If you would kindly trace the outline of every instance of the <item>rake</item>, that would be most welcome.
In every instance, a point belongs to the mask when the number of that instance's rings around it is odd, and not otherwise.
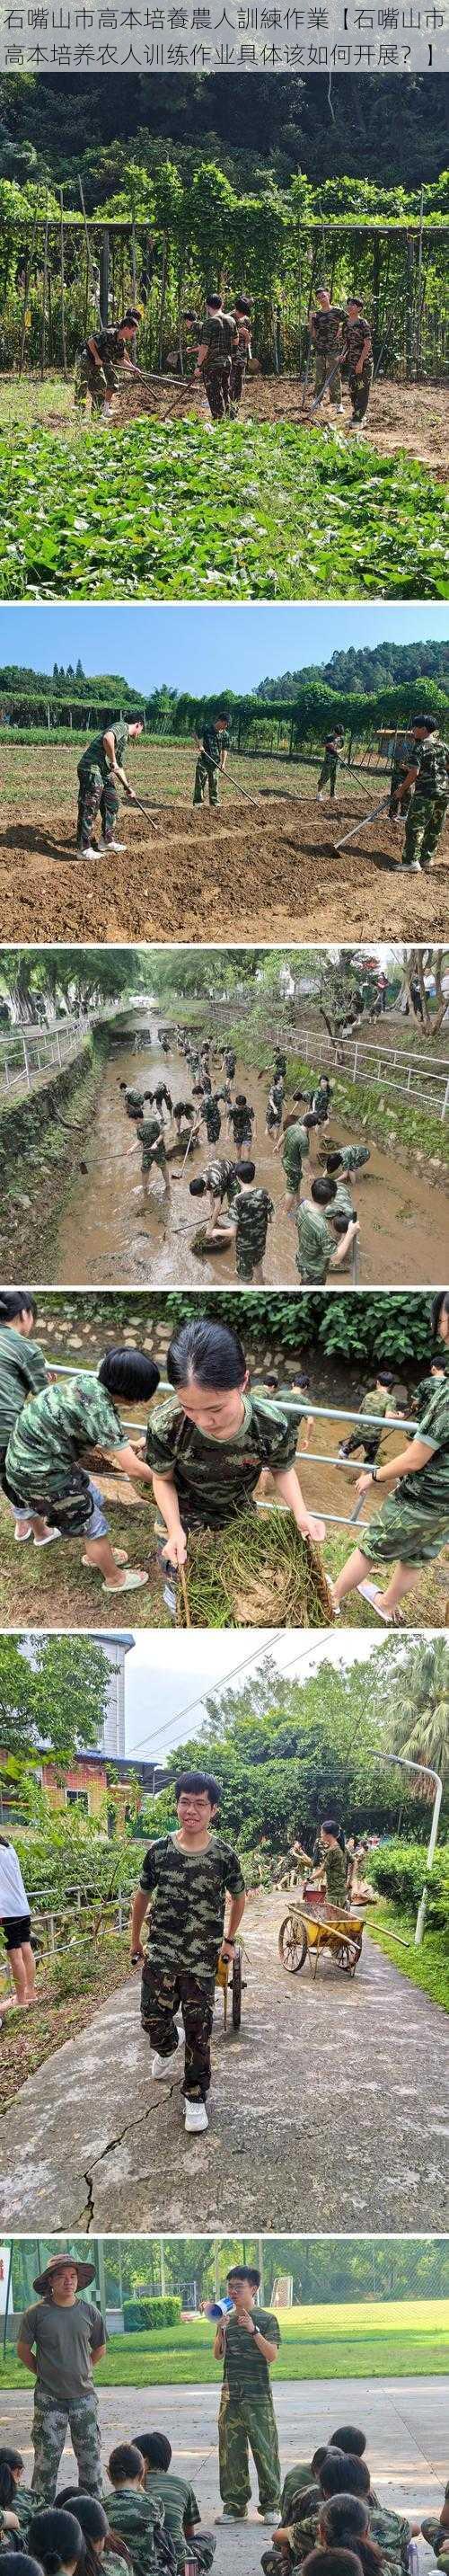
[[[378,816],[389,808],[390,804],[390,792],[377,803],[361,821],[353,825],[350,829],[340,840],[333,843],[334,852],[337,852],[358,835],[363,830],[371,825]]]

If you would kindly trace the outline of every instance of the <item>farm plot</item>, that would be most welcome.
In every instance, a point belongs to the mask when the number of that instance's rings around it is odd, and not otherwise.
[[[107,433],[103,426],[57,434],[37,425],[31,447],[23,428],[5,433],[0,464],[0,505],[4,535],[4,598],[194,599],[440,598],[449,596],[448,516],[442,486],[424,467],[403,456],[383,457],[369,446],[286,425],[248,422],[215,431],[196,419],[164,424],[141,419]]]

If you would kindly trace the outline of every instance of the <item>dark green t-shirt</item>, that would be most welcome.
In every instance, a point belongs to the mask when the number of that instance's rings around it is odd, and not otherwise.
[[[184,1414],[175,1395],[152,1412],[147,1431],[146,1454],[147,1462],[157,1476],[168,1478],[175,1484],[182,1516],[200,1521],[206,1526],[220,1528],[247,1507],[264,1466],[275,1472],[290,1467],[296,1455],[296,1426],[283,1412],[279,1405],[253,1395],[244,1395],[242,1425],[232,1439],[217,1441],[198,1429]]]
[[[106,2331],[100,2311],[83,2298],[76,2298],[73,2306],[61,2307],[45,2297],[23,2314],[18,2332],[35,2352],[37,2363],[37,2388],[64,2404],[77,2402],[92,2386],[92,2357],[106,2341]]]
[[[151,1964],[177,1969],[181,1966],[194,1975],[206,1977],[215,1975],[223,1934],[226,1893],[236,1897],[245,1893],[245,1883],[239,1858],[233,1847],[218,1835],[212,1834],[207,1848],[190,1854],[180,1848],[175,1835],[167,1834],[150,1845],[145,1856],[140,1883],[141,1889],[152,1898],[147,1953]]]
[[[225,2322],[225,2346],[223,2379],[232,2396],[250,2397],[265,2394],[270,2384],[270,2366],[253,2337],[238,2320],[237,2313],[234,2309]],[[261,2333],[279,2347],[280,2341],[280,2331],[277,2315],[258,2307],[250,2312]]]

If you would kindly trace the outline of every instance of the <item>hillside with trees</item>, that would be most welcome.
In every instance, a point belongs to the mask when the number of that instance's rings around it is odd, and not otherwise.
[[[247,85],[237,76],[194,75],[160,78],[109,75],[103,80],[18,72],[0,79],[0,177],[22,181],[33,177],[66,184],[79,206],[78,173],[82,180],[88,212],[120,185],[125,164],[131,157],[153,171],[167,155],[187,172],[199,160],[215,158],[235,184],[256,189],[265,184],[269,172],[281,187],[299,169],[321,182],[348,175],[393,188],[398,178],[397,78],[370,74],[349,81],[344,75],[333,77],[331,100],[322,76],[279,75],[272,81],[259,74],[251,78],[251,143],[248,137]],[[400,144],[401,186],[418,189],[446,166],[449,116],[449,80],[443,75],[433,80],[430,116],[428,75],[409,75],[402,84]],[[358,192],[354,191],[354,215],[359,213]]]

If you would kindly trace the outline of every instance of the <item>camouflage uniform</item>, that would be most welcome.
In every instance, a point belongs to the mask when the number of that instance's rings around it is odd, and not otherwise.
[[[75,369],[75,404],[77,408],[85,407],[87,396],[91,395],[92,409],[101,412],[111,395],[119,390],[120,380],[116,367],[125,355],[125,344],[117,328],[106,326],[92,332],[77,354]],[[93,351],[99,352],[97,361]]]
[[[206,2571],[212,2567],[216,2546],[215,2534],[198,2529],[200,2522],[200,2511],[193,2486],[173,2472],[148,2468],[145,2479],[145,2492],[151,2496],[157,2508],[162,2504],[164,2512],[164,2528],[169,2534],[175,2546],[177,2567],[181,2576],[187,2556],[193,2556],[199,2569]],[[190,2541],[186,2541],[186,2531],[195,2535]]]
[[[224,1157],[213,1157],[208,1165],[204,1176],[206,1187],[212,1197],[222,1202],[226,1196],[230,1202],[235,1191],[240,1187],[235,1176],[235,1166]]]
[[[162,1121],[156,1110],[144,1111],[137,1128],[137,1134],[142,1146],[142,1174],[146,1173],[156,1165],[162,1169],[166,1168],[166,1152],[162,1128]]]
[[[279,1076],[278,1078],[274,1078],[270,1088],[267,1105],[266,1120],[267,1129],[278,1133],[281,1122],[282,1109],[285,1087],[283,1077]]]
[[[426,1466],[416,1474],[406,1476],[400,1480],[395,1493],[388,1497],[377,1514],[360,1534],[360,1544],[364,1554],[374,1565],[398,1561],[417,1566],[433,1561],[449,1543],[449,1380],[434,1383],[433,1393],[417,1425],[416,1436],[433,1443],[433,1452]]]
[[[400,815],[405,817],[408,812],[411,799],[411,790],[409,790],[405,804],[401,797],[399,804],[395,803],[396,794],[401,788],[412,762],[414,756],[415,746],[411,736],[402,735],[396,741],[391,770],[390,791],[390,816],[394,817]]]
[[[234,317],[226,312],[207,316],[201,335],[202,344],[206,344],[206,354],[202,368],[202,374],[212,419],[222,420],[229,415],[230,399],[230,385],[234,331]]]
[[[341,404],[342,394],[340,368],[342,350],[341,327],[345,320],[344,308],[333,307],[329,309],[318,307],[312,318],[312,335],[315,354],[315,377],[314,394],[316,399],[321,392],[331,372],[334,356],[335,362],[329,387],[329,400],[331,404]]]
[[[244,2518],[251,2492],[248,2453],[251,2448],[258,2475],[260,2509],[266,2511],[278,2509],[280,2497],[280,2466],[276,2423],[269,2379],[269,2365],[245,2327],[239,2324],[233,2311],[226,2319],[224,2373],[219,2413],[219,2457],[220,2491],[225,2510],[239,2519]],[[260,2331],[279,2346],[280,2336],[277,2316],[259,2307],[253,2314]]]
[[[203,1527],[221,1528],[248,1508],[263,1468],[269,1468],[274,1475],[293,1465],[296,1453],[297,1424],[284,1414],[279,1404],[252,1394],[243,1396],[243,1418],[241,1428],[231,1440],[216,1442],[207,1437],[184,1414],[175,1395],[153,1410],[147,1427],[146,1458],[154,1474],[175,1484],[183,1526],[188,1529]]]
[[[199,805],[205,802],[207,792],[210,805],[219,806],[219,787],[218,782],[222,749],[227,747],[228,736],[217,732],[215,726],[211,724],[203,729],[202,738],[202,748],[199,754],[196,765],[193,800],[193,805]]]
[[[160,2057],[174,2057],[178,2044],[176,2017],[180,2005],[185,2033],[185,2067],[183,2091],[188,2099],[204,2100],[210,2085],[210,2053],[216,1972],[223,1933],[226,1894],[243,1895],[245,1884],[237,1853],[215,1833],[204,1850],[192,1856],[181,1850],[175,1836],[168,1834],[151,1844],[145,1856],[140,1884],[151,1899],[148,1943],[143,1966],[141,2005],[142,2026]]]
[[[239,1149],[246,1143],[252,1143],[252,1130],[254,1122],[254,1109],[248,1104],[242,1105],[235,1103],[230,1105],[229,1118],[233,1134],[235,1147]]]
[[[36,2355],[37,2367],[32,2435],[34,2454],[32,2486],[33,2506],[52,2503],[55,2494],[59,2464],[69,2427],[79,2473],[79,2483],[84,2492],[101,2495],[102,2485],[97,2400],[92,2380],[92,2359],[106,2341],[103,2319],[98,2310],[83,2298],[76,2299],[69,2309],[57,2308],[49,2298],[42,2298],[37,2304],[26,2311],[20,2323],[20,2334]]]
[[[234,1078],[236,1067],[236,1057],[233,1048],[227,1048],[225,1052],[224,1064],[226,1076],[231,1080]]]
[[[126,1086],[124,1097],[126,1110],[129,1117],[133,1119],[141,1118],[144,1110],[145,1095],[142,1089],[136,1086]]]
[[[367,1392],[359,1408],[360,1424],[360,1431],[355,1427],[346,1441],[340,1444],[340,1454],[349,1457],[362,1448],[364,1458],[371,1464],[376,1462],[382,1436],[381,1427],[377,1428],[368,1422],[366,1432],[364,1428],[364,1417],[390,1414],[394,1409],[394,1401],[392,1393],[386,1390],[378,1392],[375,1388]]]
[[[331,1259],[335,1249],[335,1240],[326,1214],[320,1206],[309,1200],[301,1202],[297,1215],[297,1240],[296,1265],[303,1284],[324,1284],[327,1278]]]
[[[3,1470],[9,1440],[22,1408],[29,1397],[41,1391],[47,1384],[47,1369],[43,1355],[38,1345],[27,1339],[12,1326],[0,1326],[0,1474]]]
[[[329,1219],[331,1223],[337,1218],[345,1217],[346,1225],[354,1218],[354,1206],[348,1186],[344,1181],[340,1180],[336,1186],[336,1194],[329,1208]]]
[[[364,317],[360,315],[350,324],[346,322],[346,340],[345,357],[347,361],[348,382],[353,408],[353,418],[360,423],[367,412],[373,375],[373,363],[371,337],[369,327]],[[369,353],[364,360],[361,372],[356,373],[364,344],[368,338],[369,344]]]
[[[236,321],[232,352],[229,388],[230,402],[234,406],[238,407],[242,398],[248,362],[251,356],[251,343],[249,326],[242,328]]]
[[[119,801],[116,782],[104,750],[104,737],[100,734],[89,743],[78,765],[79,790],[77,828],[77,847],[81,852],[89,845],[98,810],[100,814],[104,839],[108,845],[114,836],[114,829],[119,808]],[[117,763],[121,766],[129,737],[129,728],[124,722],[119,721],[104,729],[113,733]]]
[[[345,1856],[343,1849],[324,1849],[320,1856],[325,1871],[326,1887],[326,1896],[329,1905],[336,1908],[340,1911],[346,1907],[347,1893]]]
[[[341,1148],[340,1159],[345,1173],[350,1173],[364,1167],[370,1158],[370,1149],[365,1145],[361,1144]]]
[[[218,1142],[221,1130],[221,1117],[218,1098],[211,1094],[205,1096],[202,1109],[202,1116],[206,1126],[208,1143],[214,1144]]]
[[[320,793],[329,780],[331,801],[335,796],[335,789],[340,757],[340,748],[336,746],[335,739],[332,735],[326,740],[324,758],[318,781],[318,793]]]
[[[170,2565],[170,2554],[166,2556],[160,2545],[165,2538],[164,2525],[164,2508],[145,2492],[130,2486],[106,2494],[103,2500],[111,2530],[124,2541],[130,2552],[135,2576],[158,2576],[158,2571],[165,2564]],[[171,2565],[175,2567],[175,2554],[173,2550]]]
[[[264,1188],[253,1187],[247,1190],[240,1190],[233,1198],[232,1213],[236,1223],[236,1264],[238,1277],[251,1280],[254,1273],[262,1262],[266,1246],[268,1226],[274,1215],[274,1206],[268,1192]]]
[[[302,1176],[302,1167],[310,1152],[309,1137],[308,1131],[299,1119],[286,1129],[282,1152],[282,1163],[289,1193],[294,1194],[299,1190]]]
[[[329,1114],[329,1093],[324,1083],[318,1083],[317,1087],[312,1096],[312,1107],[318,1119],[319,1123],[324,1123]]]
[[[419,858],[422,870],[428,869],[432,863],[444,825],[449,799],[449,749],[438,736],[433,735],[414,747],[414,756],[419,762],[418,778],[407,816],[403,858],[409,863]]]
[[[311,2465],[307,2463],[294,2464],[286,2474],[282,2490],[280,2510],[280,2525],[284,2526],[292,2519],[292,2509],[295,2498],[303,2492],[307,2493],[314,2488],[314,2484]],[[315,2497],[317,2505],[322,2500],[319,2486],[315,2482]]]
[[[92,1506],[88,1473],[75,1463],[89,1449],[99,1447],[108,1451],[127,1446],[119,1416],[110,1398],[97,1380],[81,1379],[74,1376],[67,1384],[47,1386],[24,1407],[8,1443],[5,1475],[6,1489],[11,1500],[32,1512],[44,1513],[51,1525],[60,1528],[66,1537],[85,1531],[88,1538]]]

